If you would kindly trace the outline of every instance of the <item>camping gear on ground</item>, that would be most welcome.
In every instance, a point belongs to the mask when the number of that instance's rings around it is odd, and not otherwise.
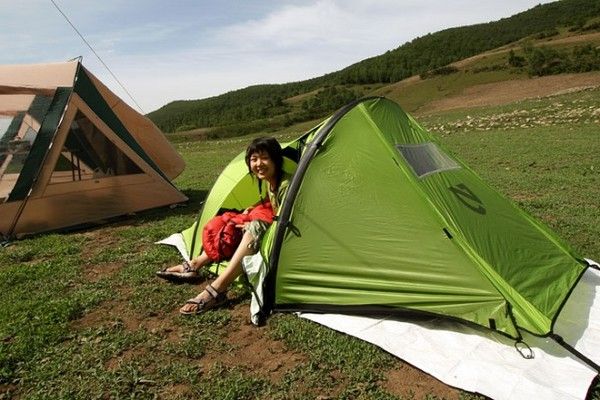
[[[261,248],[265,269],[260,290],[265,295],[260,304],[264,316],[275,311],[293,311],[397,316],[436,315],[491,329],[519,341],[523,331],[561,341],[552,331],[557,315],[589,265],[550,230],[490,187],[462,162],[453,157],[423,128],[395,103],[384,98],[368,98],[351,103],[296,140],[281,147],[298,165],[276,219],[265,235]],[[198,223],[182,233],[185,246],[177,247],[195,254],[192,237],[221,209],[246,207],[258,201],[258,195],[248,177],[241,153],[223,172],[210,192]]]
[[[0,65],[0,235],[6,238],[56,229],[94,221],[156,207],[182,202],[188,199],[170,183],[184,170],[185,163],[160,131],[151,121],[128,106],[77,61],[60,63],[33,65]]]

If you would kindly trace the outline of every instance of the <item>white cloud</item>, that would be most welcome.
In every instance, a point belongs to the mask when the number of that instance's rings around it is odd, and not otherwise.
[[[349,13],[332,1],[322,0],[307,6],[287,6],[273,12],[262,19],[249,21],[224,28],[217,34],[217,39],[225,42],[236,43],[243,37],[243,47],[248,48],[254,48],[295,49],[300,48],[304,49],[309,45],[324,43],[330,44],[345,40],[345,35],[339,35],[348,27],[353,25],[354,16]]]

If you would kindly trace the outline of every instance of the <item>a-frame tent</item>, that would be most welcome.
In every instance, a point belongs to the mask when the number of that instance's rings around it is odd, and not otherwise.
[[[156,126],[121,100],[77,61],[61,63],[32,65],[0,65],[0,236],[11,237],[63,228],[142,210],[187,201],[186,197],[173,186],[171,181],[183,171],[185,163]]]
[[[494,190],[464,164],[452,156],[424,129],[395,103],[383,98],[369,98],[350,104],[288,146],[299,151],[298,165],[276,221],[266,234],[261,251],[268,270],[262,289],[265,296],[262,308],[265,313],[280,310],[366,314],[418,314],[439,315],[492,329],[514,338],[519,338],[521,329],[542,336],[551,334],[557,316],[572,290],[589,265],[550,230]],[[258,199],[256,189],[247,184],[239,186],[244,173],[237,158],[225,171],[230,178],[218,180],[210,194],[200,222],[206,221],[219,210],[219,202],[243,197],[236,191],[248,186],[248,204],[240,204],[240,209]]]

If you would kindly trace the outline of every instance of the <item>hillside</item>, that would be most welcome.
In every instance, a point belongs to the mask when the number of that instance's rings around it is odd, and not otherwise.
[[[524,99],[550,95],[565,91],[600,86],[600,71],[594,71],[579,73],[566,73],[541,76],[531,76],[522,68],[511,68],[507,62],[511,49],[517,54],[524,54],[519,42],[506,47],[479,54],[452,64],[457,70],[452,74],[423,79],[417,76],[374,90],[370,94],[388,97],[398,102],[408,111],[416,115],[430,114],[455,109],[498,105]],[[596,47],[600,45],[600,32],[540,40],[535,43],[538,47],[571,49],[586,45]]]
[[[164,132],[179,132],[205,128],[214,128],[200,135],[213,137],[236,136],[256,131],[277,129],[324,116],[354,98],[372,94],[382,94],[395,88],[384,88],[416,74],[424,74],[429,78],[444,78],[444,74],[453,75],[456,71],[445,66],[503,46],[516,48],[517,58],[509,60],[508,49],[503,54],[503,59],[494,64],[480,59],[481,65],[472,69],[467,82],[454,79],[454,89],[480,83],[564,72],[582,72],[576,69],[599,70],[600,64],[597,37],[573,46],[584,49],[587,62],[584,68],[573,61],[581,58],[573,53],[573,47],[558,56],[568,60],[557,67],[552,64],[552,70],[538,70],[533,68],[535,62],[553,61],[558,55],[553,52],[545,52],[532,46],[552,44],[571,37],[590,36],[600,28],[600,2],[588,0],[567,0],[538,6],[508,18],[489,23],[449,29],[418,38],[382,55],[365,60],[339,71],[306,81],[275,85],[258,85],[202,100],[172,102],[148,115]],[[448,93],[443,90],[429,90],[408,101],[408,111],[415,111],[423,102],[445,97]],[[405,98],[411,98],[410,92]]]

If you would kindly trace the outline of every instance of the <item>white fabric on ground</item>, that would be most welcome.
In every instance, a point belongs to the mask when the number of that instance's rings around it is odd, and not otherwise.
[[[264,298],[263,293],[263,283],[266,277],[266,268],[263,257],[261,256],[260,252],[243,258],[242,267],[254,289],[252,295],[250,309],[251,322],[255,325],[259,325],[261,323],[259,315],[261,307]]]
[[[160,244],[175,246],[182,256],[185,261],[191,261],[183,239],[183,235],[180,233],[174,233],[168,237],[159,241],[155,242],[155,244]]]
[[[318,314],[300,313],[301,317],[305,318],[372,343],[452,386],[485,395],[497,400],[542,399],[584,399],[591,383],[597,373],[552,340],[523,333],[524,342],[532,348],[534,358],[524,359],[514,348],[515,341],[493,331],[478,329],[446,319],[438,318],[412,322],[388,318],[383,319],[332,314]],[[590,269],[584,275],[567,302],[556,323],[555,332],[563,336],[567,342],[596,363],[600,365],[600,272]]]
[[[600,271],[590,269],[582,278],[568,300],[555,325],[554,331],[565,339],[566,342],[570,344],[600,366]],[[592,260],[586,259],[587,262],[600,268],[600,264]],[[595,335],[590,333],[595,331]]]

